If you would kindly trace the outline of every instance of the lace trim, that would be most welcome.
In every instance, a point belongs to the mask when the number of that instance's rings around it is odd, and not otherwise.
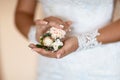
[[[96,37],[100,35],[101,34],[97,31],[99,30],[96,30],[94,31],[89,32],[85,33],[80,34],[82,35],[77,35],[79,46],[78,50],[87,49],[92,48],[96,46],[98,46],[102,44],[101,42],[98,42]]]

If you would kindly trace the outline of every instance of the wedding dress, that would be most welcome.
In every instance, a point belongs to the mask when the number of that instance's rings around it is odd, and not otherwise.
[[[120,80],[120,42],[114,42],[116,43],[111,43],[103,45],[88,49],[82,50],[78,50],[60,59],[56,59],[44,57],[40,55],[39,58],[38,65],[38,80]],[[73,21],[72,27],[72,31],[76,34],[87,32],[92,31],[90,30],[98,29],[103,27],[111,22],[112,14],[113,14],[114,2],[113,0],[39,0],[42,5],[42,7],[44,11],[45,17],[51,16],[55,16],[63,19],[64,20],[69,20]],[[30,39],[31,41],[35,42],[35,38],[31,36]],[[34,29],[33,28],[30,32],[31,35],[35,33]],[[113,34],[115,33],[110,33]]]

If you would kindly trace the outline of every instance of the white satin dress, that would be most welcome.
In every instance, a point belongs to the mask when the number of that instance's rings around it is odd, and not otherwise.
[[[38,66],[38,75],[37,73],[38,79],[36,80],[120,80],[120,42],[114,42],[116,43],[111,43],[104,45],[99,46],[97,47],[84,50],[78,50],[72,53],[61,59],[55,59],[44,57],[40,55],[39,57]],[[45,16],[46,17],[51,16],[55,16],[63,19],[64,20],[69,20],[73,21],[72,28],[73,32],[78,34],[80,33],[87,32],[92,30],[101,28],[110,23],[111,22],[112,14],[113,14],[114,2],[113,0],[39,0],[41,3],[42,4]],[[34,42],[34,37],[29,38]],[[30,34],[33,34],[34,32],[35,31],[31,31]],[[113,34],[115,33],[110,33]]]

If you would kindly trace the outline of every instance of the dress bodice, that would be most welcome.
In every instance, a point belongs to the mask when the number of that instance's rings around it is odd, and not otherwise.
[[[69,20],[73,21],[73,26],[72,24],[73,31],[77,32],[76,33],[89,31],[90,30],[103,27],[111,20],[113,9],[113,0],[91,0],[93,1],[89,0],[40,0],[41,4],[42,3],[45,16],[56,16],[63,19],[64,20]]]

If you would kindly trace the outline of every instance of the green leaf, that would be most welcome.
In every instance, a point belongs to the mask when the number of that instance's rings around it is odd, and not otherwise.
[[[60,49],[64,46],[58,46],[58,49]]]
[[[42,38],[47,37],[52,35],[49,33],[46,33],[42,36],[44,37]]]
[[[39,48],[43,48],[43,45],[37,44],[36,43],[36,47]]]

